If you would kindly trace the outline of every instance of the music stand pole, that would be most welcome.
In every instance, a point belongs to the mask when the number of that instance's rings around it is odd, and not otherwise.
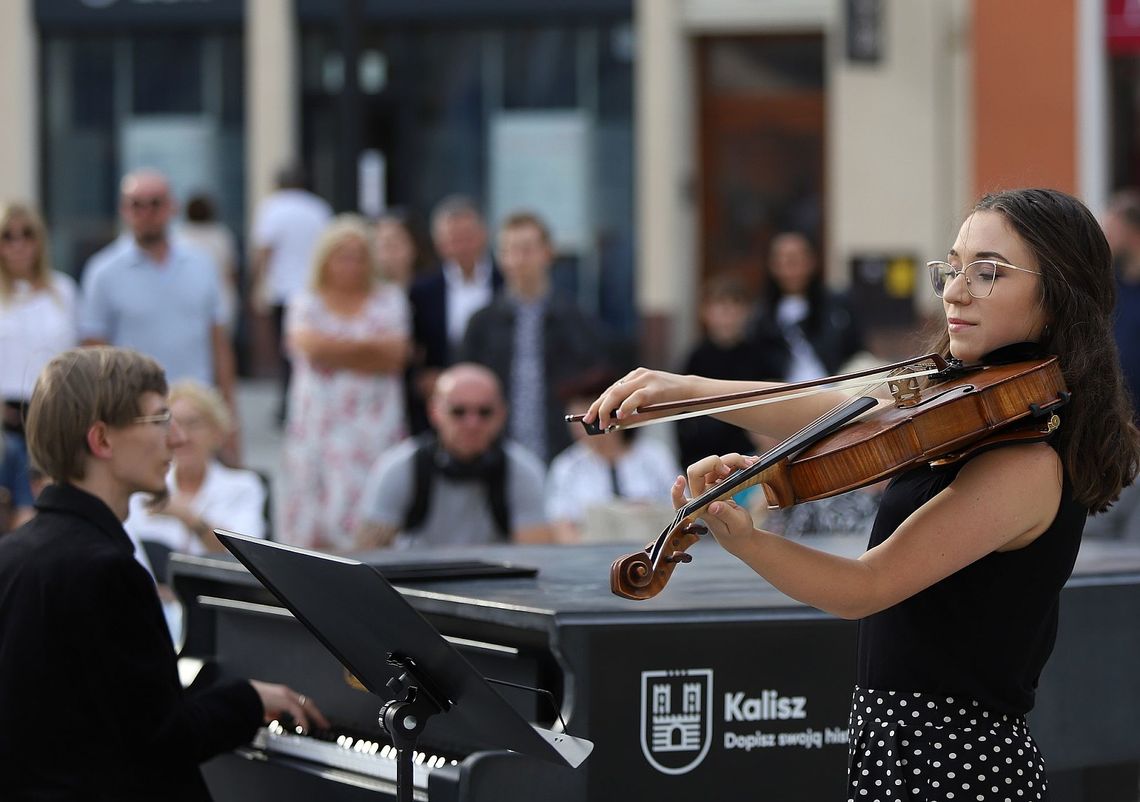
[[[387,662],[404,670],[398,678],[393,677],[386,686],[395,693],[404,692],[403,698],[390,700],[382,706],[379,717],[379,725],[392,739],[396,752],[397,802],[413,802],[414,753],[418,740],[430,716],[449,710],[452,702],[438,691],[430,679],[412,658],[390,651]]]

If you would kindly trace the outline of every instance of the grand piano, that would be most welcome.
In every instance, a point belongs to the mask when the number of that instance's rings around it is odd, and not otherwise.
[[[485,547],[430,555],[443,569],[474,560],[536,568],[536,575],[474,577],[465,572],[424,572],[425,555],[379,552],[356,555],[390,576],[409,602],[488,678],[550,691],[551,697],[501,685],[503,696],[533,723],[594,741],[594,752],[576,771],[498,750],[475,734],[449,731],[446,714],[431,719],[416,772],[417,799],[469,801],[531,799],[604,802],[634,798],[807,801],[844,799],[848,708],[854,673],[855,626],[784,597],[709,540],[690,549],[694,562],[679,567],[667,589],[653,600],[632,603],[609,594],[608,564],[629,545]],[[382,701],[359,688],[329,653],[232,558],[176,556],[171,560],[171,583],[185,607],[185,632],[180,651],[183,666],[286,683],[316,699],[333,723],[331,732],[298,735],[287,721],[263,729],[253,744],[209,762],[204,769],[216,800],[394,800],[394,767],[375,717]],[[1066,802],[1136,800],[1140,757],[1140,626],[1140,547],[1089,541],[1063,594],[1058,646],[1042,678],[1031,724],[1050,771],[1052,799]],[[859,538],[818,538],[812,542],[836,553],[858,554],[863,544]],[[350,608],[344,615],[374,615],[377,611]]]

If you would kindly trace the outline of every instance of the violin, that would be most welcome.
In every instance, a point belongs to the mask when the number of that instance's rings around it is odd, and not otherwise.
[[[1040,360],[966,367],[933,357],[934,370],[922,381],[912,375],[890,381],[894,404],[884,404],[872,397],[857,398],[828,413],[761,456],[755,464],[735,472],[682,507],[657,540],[640,551],[616,559],[611,567],[611,591],[621,597],[638,600],[650,599],[664,588],[678,564],[692,561],[687,551],[707,530],[697,522],[709,505],[755,485],[761,485],[770,507],[779,508],[845,493],[899,474],[924,462],[936,467],[954,463],[987,448],[1011,442],[1035,442],[1048,439],[1061,423],[1056,411],[1070,399],[1056,356]],[[711,413],[707,399],[692,399],[692,403]],[[684,403],[670,402],[671,411]]]

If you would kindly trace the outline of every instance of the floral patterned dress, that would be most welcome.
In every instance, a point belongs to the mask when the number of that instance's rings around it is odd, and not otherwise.
[[[315,366],[303,353],[292,354],[294,372],[290,386],[278,520],[279,540],[290,544],[319,550],[340,551],[350,549],[359,520],[358,510],[364,483],[372,464],[383,451],[405,437],[402,372],[378,374]],[[382,285],[372,292],[359,313],[348,318],[332,312],[318,294],[307,292],[298,295],[287,310],[286,333],[308,328],[328,336],[363,341],[383,334],[410,334],[410,307],[403,293],[393,285]]]

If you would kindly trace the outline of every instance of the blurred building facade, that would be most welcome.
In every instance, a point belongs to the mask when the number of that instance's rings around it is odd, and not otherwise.
[[[400,206],[423,217],[444,194],[463,191],[483,202],[493,223],[514,206],[534,206],[552,221],[560,255],[557,281],[623,334],[642,337],[647,360],[666,365],[695,335],[695,293],[703,276],[730,269],[754,281],[772,235],[785,227],[803,230],[819,240],[830,283],[851,288],[874,321],[904,327],[931,307],[919,265],[944,253],[966,208],[980,192],[1004,186],[1049,185],[1077,193],[1097,209],[1116,186],[1139,182],[1140,3],[1130,0],[763,0],[432,0],[16,0],[0,5],[0,97],[9,107],[8,147],[0,151],[0,197],[32,198],[49,216],[58,267],[75,273],[88,254],[116,235],[115,192],[118,175],[134,166],[153,165],[169,171],[179,195],[199,189],[214,193],[226,222],[241,233],[280,164],[302,157],[317,189],[341,210]]]

